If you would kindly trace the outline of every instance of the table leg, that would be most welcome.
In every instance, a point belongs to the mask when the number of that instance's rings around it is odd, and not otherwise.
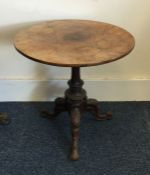
[[[75,108],[71,109],[70,116],[71,114],[72,133],[71,131],[72,135],[72,140],[71,151],[70,158],[73,160],[78,160],[79,158],[78,148],[79,132],[80,122],[81,114],[79,108]]]
[[[63,98],[56,98],[54,104],[54,111],[53,112],[49,112],[45,110],[44,110],[41,112],[42,116],[42,117],[52,119],[56,118],[60,113],[65,111],[66,110],[66,106],[65,99]]]
[[[107,120],[112,119],[112,113],[110,112],[105,113],[107,114],[102,114],[101,115],[100,110],[98,106],[98,101],[94,99],[88,99],[87,102],[87,106],[86,107],[87,111],[88,111],[93,114],[97,121],[98,120]]]
[[[0,112],[0,124],[2,125],[6,125],[10,123],[10,120],[7,114],[8,113],[4,113]]]

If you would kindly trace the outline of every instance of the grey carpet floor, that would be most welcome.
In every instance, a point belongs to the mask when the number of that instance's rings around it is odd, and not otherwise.
[[[6,102],[4,103],[0,102],[0,111],[6,111],[11,118],[11,124],[4,126],[0,125],[0,175],[150,175],[150,102],[101,102],[100,104],[103,111],[111,110],[113,113],[113,119],[108,121],[96,121],[91,114],[85,113],[82,117],[81,123],[79,144],[80,150],[80,160],[74,162],[68,159],[71,139],[70,132],[70,119],[68,113],[63,113],[56,118],[56,120],[49,120],[40,117],[40,111],[43,109],[53,110],[53,103],[45,102]]]

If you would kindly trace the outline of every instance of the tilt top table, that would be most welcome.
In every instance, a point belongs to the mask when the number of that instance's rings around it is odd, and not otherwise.
[[[68,82],[69,88],[65,92],[65,98],[57,98],[55,101],[54,113],[50,114],[46,111],[45,114],[48,118],[53,118],[57,116],[60,112],[67,111],[69,112],[71,118],[72,132],[72,141],[70,158],[73,160],[79,159],[78,146],[80,119],[83,112],[88,111],[92,113],[97,120],[111,119],[112,115],[111,113],[104,114],[100,114],[97,100],[93,99],[88,99],[86,92],[82,87],[83,86],[83,82],[80,77],[80,67],[98,65],[111,62],[123,57],[129,53],[133,49],[134,45],[134,39],[132,35],[125,30],[119,27],[109,24],[100,22],[85,20],[54,20],[37,24],[21,31],[16,35],[14,42],[16,49],[22,54],[30,59],[41,63],[58,66],[71,67],[72,69],[71,79]]]

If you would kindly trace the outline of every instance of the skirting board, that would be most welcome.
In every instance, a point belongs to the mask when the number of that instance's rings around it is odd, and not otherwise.
[[[64,95],[64,92],[67,87],[67,80],[43,80],[0,80],[0,101],[53,101],[56,97],[60,97]],[[95,98],[100,101],[150,101],[150,80],[87,80],[84,85],[84,89],[86,89],[89,98]]]

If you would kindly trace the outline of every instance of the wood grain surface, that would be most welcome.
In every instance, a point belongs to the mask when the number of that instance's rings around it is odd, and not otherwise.
[[[59,66],[73,67],[77,67],[97,65],[107,63],[121,58],[129,53],[133,48],[135,43],[133,37],[130,33],[123,29],[119,27],[109,24],[100,22],[85,20],[55,20],[51,21],[48,21],[37,24],[21,31],[15,36],[14,43],[17,50],[25,56],[35,61],[47,64]]]

